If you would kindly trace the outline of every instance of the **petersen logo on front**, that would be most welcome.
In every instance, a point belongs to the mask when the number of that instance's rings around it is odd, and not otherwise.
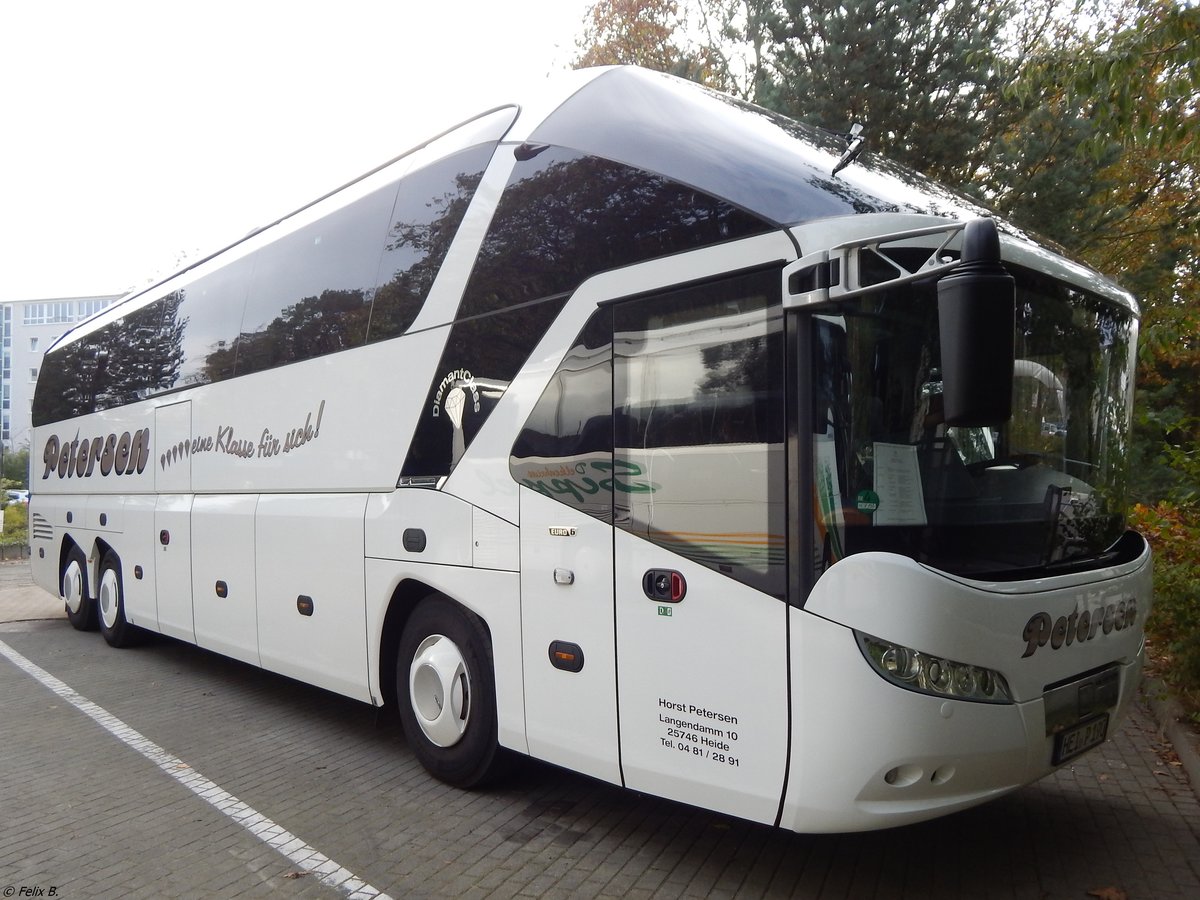
[[[1052,651],[1095,639],[1099,633],[1105,635],[1134,626],[1137,616],[1137,600],[1133,596],[1116,600],[1102,605],[1088,603],[1086,597],[1077,601],[1075,610],[1069,615],[1054,619],[1048,612],[1038,612],[1028,620],[1022,635],[1027,647],[1021,658],[1031,657],[1039,649],[1049,644]]]

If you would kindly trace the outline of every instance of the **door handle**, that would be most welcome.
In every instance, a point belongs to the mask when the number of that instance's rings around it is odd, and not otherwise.
[[[648,598],[657,602],[664,602],[677,603],[683,600],[686,594],[686,582],[681,573],[673,570],[656,569],[647,571],[643,577],[642,583],[644,592]]]

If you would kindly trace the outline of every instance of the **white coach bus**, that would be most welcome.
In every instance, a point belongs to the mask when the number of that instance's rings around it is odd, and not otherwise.
[[[1051,252],[937,186],[871,155],[845,166],[841,140],[667,76],[616,67],[572,74],[532,105],[496,108],[79,325],[47,353],[35,395],[31,522],[35,579],[64,598],[70,621],[120,646],[155,631],[377,706],[395,703],[413,752],[436,777],[465,787],[485,780],[511,754],[526,754],[618,785],[797,831],[863,830],[908,823],[971,806],[1038,779],[1104,740],[1138,686],[1151,593],[1148,546],[1123,521],[1138,305],[1109,281]]]

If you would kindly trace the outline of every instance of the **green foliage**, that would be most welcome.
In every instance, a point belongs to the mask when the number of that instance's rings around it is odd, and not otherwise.
[[[1178,0],[1135,0],[1111,6],[1101,2],[1085,10],[1093,17],[1083,21],[1097,24],[1095,32],[1072,46],[1041,46],[1023,70],[1038,73],[1041,80],[1054,81],[1074,103],[1085,106],[1100,132],[1119,136],[1127,146],[1153,150],[1171,149],[1194,164],[1200,157],[1200,144],[1196,139],[1200,68],[1196,63],[1200,29],[1200,6]],[[1027,83],[1017,82],[1013,87],[1014,94],[1029,96]]]
[[[11,546],[23,546],[28,544],[28,506],[21,503],[11,503],[3,510],[4,518],[4,530],[0,535],[0,545]]]
[[[1155,553],[1154,589],[1155,593],[1153,613],[1147,625],[1147,633],[1152,659],[1162,667],[1164,676],[1194,701],[1200,698],[1200,562],[1195,555],[1200,543],[1200,505],[1162,502],[1150,507],[1138,504],[1131,513],[1131,521],[1150,541]]]
[[[854,121],[864,124],[871,148],[938,178],[961,180],[980,165],[980,152],[996,123],[986,112],[995,109],[1002,83],[998,52],[1000,36],[1014,8],[1007,0],[785,0],[774,5],[769,22],[769,73],[760,86],[758,100],[789,115],[828,129],[846,131]]]
[[[28,447],[24,447],[18,450],[5,450],[3,454],[3,467],[0,473],[0,482],[5,490],[9,489],[28,488],[29,462],[30,451]]]

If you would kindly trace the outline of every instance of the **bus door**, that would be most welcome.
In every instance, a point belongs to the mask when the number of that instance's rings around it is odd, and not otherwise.
[[[521,620],[525,678],[526,732],[530,755],[619,785],[612,577],[612,529],[602,521],[527,487],[521,488]],[[582,479],[570,465],[570,474],[549,476],[548,480],[565,489],[564,478]]]
[[[614,556],[618,705],[622,773],[626,786],[766,823],[776,822],[786,775],[789,729],[786,581],[785,389],[779,271],[773,268],[616,304],[613,308],[613,452]]]
[[[530,754],[613,783],[620,783],[616,701],[611,473],[612,461],[612,314],[605,308],[593,316],[547,385],[512,450],[512,475],[520,483],[521,615],[525,694],[526,732]]]

